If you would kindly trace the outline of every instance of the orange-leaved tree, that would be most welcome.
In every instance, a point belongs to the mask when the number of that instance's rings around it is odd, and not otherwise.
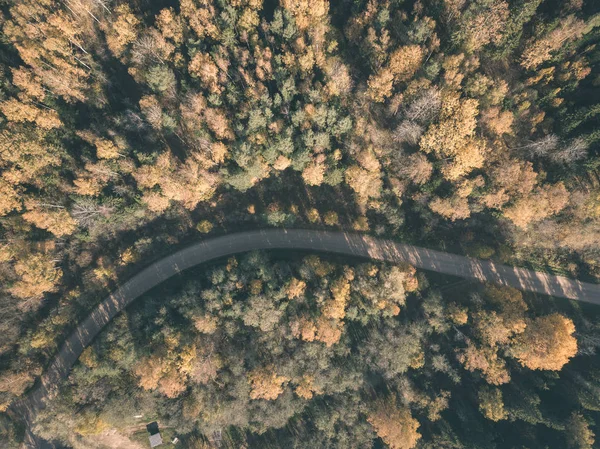
[[[510,352],[523,366],[533,370],[560,370],[577,352],[577,340],[573,335],[575,328],[573,321],[557,313],[537,318],[530,322],[523,333],[515,337]]]

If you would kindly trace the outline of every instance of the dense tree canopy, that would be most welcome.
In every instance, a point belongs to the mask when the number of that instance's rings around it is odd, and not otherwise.
[[[119,282],[179,244],[233,230],[268,226],[348,229],[598,282],[600,278],[600,130],[600,3],[593,0],[226,0],[21,0],[3,2],[0,8],[0,402],[0,412],[31,387],[69,331]],[[593,444],[597,367],[582,375],[579,368],[562,377],[577,354],[592,358],[598,341],[595,316],[583,319],[580,309],[560,310],[508,289],[487,288],[455,298],[427,287],[409,266],[339,265],[315,256],[280,273],[273,266],[246,282],[240,263],[211,271],[211,287],[192,287],[190,305],[168,306],[156,325],[169,334],[146,330],[157,350],[136,352],[128,346],[137,341],[119,321],[105,347],[91,350],[74,376],[86,369],[95,372],[53,410],[67,424],[45,417],[44,434],[66,440],[66,431],[88,436],[113,427],[133,402],[111,403],[113,417],[103,416],[99,407],[113,389],[134,388],[141,408],[160,398],[161,416],[174,415],[179,431],[190,434],[201,411],[207,424],[188,440],[209,445],[201,436],[227,426],[255,435],[282,428],[293,416],[312,416],[293,423],[300,429],[319,429],[307,437],[307,446],[370,447],[375,436],[395,447],[494,447],[493,432],[462,432],[457,423],[482,419],[496,430],[510,422],[531,436],[539,423],[552,430],[527,447],[551,446],[569,432],[581,433],[580,446]],[[221,339],[236,336],[243,322],[244,336],[274,351],[290,351],[288,364],[254,358],[236,372]],[[438,420],[453,387],[466,374],[487,385],[461,391],[454,420]],[[543,385],[553,384],[571,401],[567,417],[549,406]],[[16,439],[20,431],[0,413],[0,431]],[[319,369],[345,357],[357,362],[323,374]],[[192,385],[230,385],[230,396]],[[408,324],[409,295],[423,301]],[[80,398],[82,408],[95,405],[77,419],[69,415]],[[427,372],[415,386],[405,377],[419,368]],[[193,336],[179,329],[179,318],[192,326]],[[527,380],[516,373],[535,371]],[[451,384],[437,383],[443,374]]]
[[[554,406],[562,395],[585,388],[589,372],[569,371],[581,378],[572,384],[547,374],[565,369],[576,355],[573,321],[557,310],[550,313],[528,303],[520,292],[506,288],[472,285],[461,288],[461,295],[443,293],[410,267],[368,263],[350,264],[311,255],[288,260],[255,253],[229,259],[206,270],[195,269],[183,279],[170,282],[116,319],[95,343],[87,348],[65,386],[36,421],[36,432],[79,449],[116,432],[127,440],[141,437],[134,431],[136,423],[157,418],[163,427],[176,432],[191,448],[198,437],[209,444],[215,430],[224,432],[231,447],[242,444],[258,448],[276,439],[281,447],[309,444],[313,447],[371,447],[378,438],[391,448],[437,447],[450,438],[458,448],[483,445],[480,432],[463,433],[463,427],[486,429],[491,447],[513,447],[502,426],[507,422],[534,448],[544,433],[556,428],[555,447],[564,447],[576,431],[583,445],[594,441],[594,434],[578,402],[558,410]],[[470,417],[456,421],[458,410]],[[586,414],[598,409],[583,404]]]

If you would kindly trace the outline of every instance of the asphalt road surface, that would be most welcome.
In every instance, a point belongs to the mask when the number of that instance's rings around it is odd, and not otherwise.
[[[566,298],[600,304],[600,285],[581,282],[567,278],[470,258],[353,233],[322,231],[270,229],[231,234],[199,242],[157,261],[127,281],[100,303],[86,319],[81,322],[64,343],[34,390],[24,399],[12,408],[13,412],[23,417],[28,426],[27,447],[43,447],[44,443],[31,432],[31,425],[37,411],[44,407],[44,402],[57,391],[62,380],[66,378],[82,352],[111,320],[134,300],[172,276],[196,265],[225,256],[255,250],[283,249],[316,251],[361,257],[391,262],[406,262],[417,268],[479,281],[509,286],[522,290],[535,292],[550,296]]]

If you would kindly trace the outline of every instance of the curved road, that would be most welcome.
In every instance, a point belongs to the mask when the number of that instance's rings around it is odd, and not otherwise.
[[[80,355],[107,323],[134,300],[172,276],[186,269],[217,258],[247,251],[275,249],[309,250],[355,256],[396,263],[406,262],[418,268],[455,276],[514,287],[518,289],[553,296],[600,304],[600,285],[585,283],[559,276],[555,276],[524,269],[437,251],[353,233],[323,231],[268,229],[269,230],[241,232],[211,239],[194,244],[154,263],[130,279],[99,304],[86,319],[82,321],[67,339],[43,376],[39,385],[22,401],[12,409],[24,417],[29,429],[28,447],[39,446],[31,431],[31,424],[36,413],[67,376]]]

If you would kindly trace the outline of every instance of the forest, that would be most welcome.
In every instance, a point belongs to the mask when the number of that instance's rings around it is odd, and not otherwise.
[[[140,422],[158,420],[164,433],[175,432],[192,448],[210,448],[215,431],[223,433],[222,447],[289,448],[371,448],[379,437],[389,448],[586,448],[594,442],[591,420],[600,416],[600,363],[586,331],[600,316],[594,305],[582,310],[570,304],[522,294],[519,290],[425,277],[407,265],[384,265],[281,252],[276,254],[252,253],[195,269],[183,278],[169,281],[119,316],[93,345],[87,348],[66,384],[36,422],[36,432],[50,440],[56,439],[72,448],[117,447],[104,431],[113,427],[143,444],[147,432]],[[577,327],[579,340],[572,335]]]
[[[239,230],[290,227],[360,232],[599,284],[600,275],[600,1],[587,0],[1,0],[0,9],[0,439],[9,449],[20,445],[24,428],[10,407],[28,393],[74,327],[110,292],[148,264],[190,243]],[[251,253],[193,270],[150,292],[114,321],[85,352],[58,395],[38,418],[34,429],[42,437],[71,448],[147,447],[148,440],[135,441],[136,415],[156,420],[186,448],[214,447],[214,432],[223,432],[222,446],[237,448],[593,448],[600,407],[599,311],[591,306],[419,272],[412,267],[297,253]]]

